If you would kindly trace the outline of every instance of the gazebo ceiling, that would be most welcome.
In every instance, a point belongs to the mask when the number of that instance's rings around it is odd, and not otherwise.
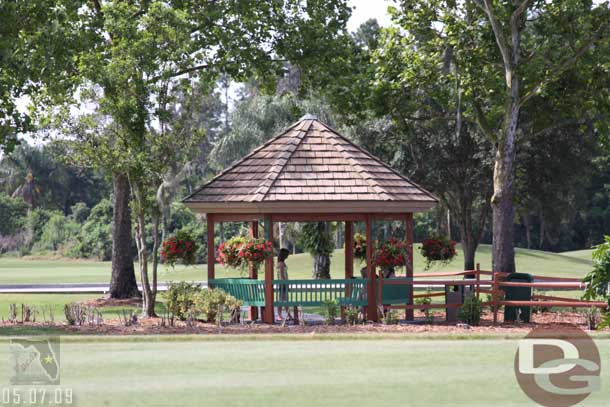
[[[188,197],[183,200],[187,207],[201,213],[359,213],[414,212],[428,210],[438,202],[437,198],[311,115],[306,116],[223,171]]]

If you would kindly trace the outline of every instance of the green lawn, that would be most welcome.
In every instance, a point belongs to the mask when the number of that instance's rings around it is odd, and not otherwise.
[[[79,283],[108,282],[110,274],[110,262],[98,262],[55,260],[23,260],[18,258],[0,257],[0,284],[49,283]],[[587,250],[562,254],[522,249],[516,249],[517,267],[519,271],[535,274],[568,277],[583,277],[591,267],[590,252]],[[206,267],[202,265],[190,267],[177,266],[174,271],[162,265],[160,269],[160,281],[199,280],[206,280]],[[288,258],[289,276],[293,279],[311,278],[312,260],[308,254],[298,254]],[[344,256],[342,250],[337,250],[332,257],[331,275],[336,278],[341,278],[344,274]],[[483,245],[478,250],[477,259],[483,269],[491,269],[491,246]],[[463,257],[459,251],[457,258],[449,265],[429,271],[455,271],[462,270]],[[239,271],[225,269],[217,264],[217,277],[239,276]],[[422,272],[425,266],[417,249],[414,261],[416,272]],[[361,265],[356,261],[355,268],[357,274]]]
[[[64,305],[68,303],[99,298],[101,294],[54,294],[38,293],[36,294],[0,294],[0,319],[7,319],[8,317],[10,304],[16,304],[18,308],[18,316],[21,317],[21,304],[27,304],[31,306],[35,306],[38,312],[37,321],[43,321],[43,308],[48,320],[49,309],[52,310],[55,321],[65,321],[64,309]],[[127,307],[104,307],[102,310],[103,317],[107,319],[116,319],[122,310],[128,310],[135,309],[138,307]],[[163,302],[159,302],[157,307],[159,312],[163,312],[164,308]]]
[[[516,340],[381,340],[308,339],[290,340],[259,339],[255,340],[194,338],[187,336],[126,338],[109,337],[98,340],[83,338],[62,338],[61,353],[61,388],[72,388],[76,406],[198,406],[265,407],[334,406],[483,406],[529,406],[534,405],[521,391],[514,378],[513,359],[517,344]],[[610,395],[610,376],[608,372],[610,357],[610,340],[597,340],[603,362],[601,390],[588,398],[582,406],[606,406]],[[9,352],[7,344],[0,344],[0,366],[8,366]],[[11,369],[0,369],[0,383],[6,387]]]

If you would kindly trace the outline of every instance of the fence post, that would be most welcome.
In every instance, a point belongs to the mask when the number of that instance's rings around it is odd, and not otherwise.
[[[498,322],[498,276],[495,270],[491,270],[491,276],[493,280],[491,298],[492,298],[494,317],[494,324],[495,326]]]
[[[480,300],[480,263],[477,263],[476,266],[476,295],[478,300]]]

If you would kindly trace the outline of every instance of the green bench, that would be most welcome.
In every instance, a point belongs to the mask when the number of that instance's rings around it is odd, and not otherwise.
[[[208,286],[211,288],[219,288],[236,298],[242,301],[244,306],[250,306],[254,307],[265,306],[264,281],[258,280],[239,278],[223,278],[221,279],[213,279],[208,281]]]
[[[290,307],[295,306],[320,306],[327,301],[335,301],[342,306],[367,306],[366,288],[368,283],[367,279],[355,278],[353,279],[309,280],[274,280],[274,306]],[[265,306],[264,281],[241,278],[210,279],[209,284],[210,288],[219,288],[243,302],[243,306]],[[412,287],[408,285],[384,285],[381,303],[385,305],[408,304]],[[392,278],[387,280],[404,280],[404,278]]]

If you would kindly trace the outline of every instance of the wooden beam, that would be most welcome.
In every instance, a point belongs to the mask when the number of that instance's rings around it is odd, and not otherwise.
[[[251,238],[259,238],[258,227],[258,221],[251,221],[249,227],[249,233]],[[249,320],[254,321],[258,319],[258,307],[254,307],[250,306],[249,309]],[[249,273],[249,278],[256,280],[258,279],[258,270],[251,265],[250,264]]]
[[[373,216],[369,213],[366,218],[366,239],[367,243],[366,254],[367,274],[368,278],[367,300],[367,319],[373,321],[378,321],[378,314],[376,297],[375,282],[376,275],[373,263]]]
[[[404,216],[405,226],[405,240],[407,245],[407,249],[409,254],[407,257],[405,266],[406,268],[406,277],[412,279],[414,274],[413,261],[414,254],[413,249],[413,213],[408,213]],[[405,310],[405,319],[410,321],[414,319],[414,313],[412,308],[407,307]],[[410,290],[409,295],[410,304],[413,304],[413,290]]]
[[[208,251],[207,260],[207,277],[208,281],[215,278],[215,252],[214,235],[214,231],[215,219],[213,214],[208,214],[207,219],[207,253]]]
[[[273,285],[274,257],[265,260],[265,306],[263,320],[265,323],[274,324],[273,296],[274,297]],[[265,215],[264,219],[265,233],[265,240],[273,242],[273,222],[270,215]]]
[[[366,214],[350,213],[329,213],[331,214],[323,213],[280,213],[271,215],[274,222],[323,222],[346,221],[366,221]]]
[[[261,214],[251,214],[229,213],[219,213],[214,215],[216,222],[250,222],[257,221],[261,218]]]

